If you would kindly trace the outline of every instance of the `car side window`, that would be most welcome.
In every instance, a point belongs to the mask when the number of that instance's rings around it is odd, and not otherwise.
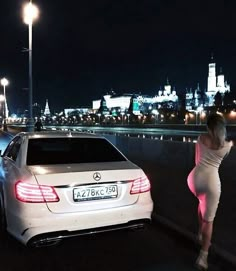
[[[15,161],[19,152],[21,144],[22,141],[20,137],[15,137],[17,138],[14,138],[8,146],[5,152],[4,151],[4,156],[6,156]]]

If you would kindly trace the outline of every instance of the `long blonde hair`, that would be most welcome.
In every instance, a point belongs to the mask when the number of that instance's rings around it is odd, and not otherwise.
[[[215,113],[214,113],[210,115],[209,114],[207,121],[207,127],[211,133],[213,144],[218,148],[223,147],[225,142],[226,136],[226,132],[225,121],[224,117],[219,114]]]

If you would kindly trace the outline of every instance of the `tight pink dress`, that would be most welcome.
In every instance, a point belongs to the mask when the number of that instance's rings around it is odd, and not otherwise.
[[[225,142],[225,146],[218,150],[214,150],[209,148],[202,143],[199,137],[196,143],[195,156],[195,166],[189,174],[187,180],[188,186],[191,192],[197,197],[199,201],[199,205],[203,219],[209,222],[213,221],[218,207],[221,191],[221,184],[219,174],[219,167],[223,159],[229,152],[232,146],[232,142]]]

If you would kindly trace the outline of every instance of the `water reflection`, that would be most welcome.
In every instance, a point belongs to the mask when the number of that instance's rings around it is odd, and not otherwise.
[[[147,139],[168,141],[189,142],[196,142],[198,137],[202,132],[198,131],[191,131],[175,130],[171,130],[169,129],[165,131],[162,129],[158,129],[154,131],[153,129],[141,129],[144,131],[138,131],[138,129],[131,129],[133,128],[128,129],[128,128],[116,130],[112,129],[113,128],[106,127],[106,129],[99,127],[99,129],[90,128],[78,127],[71,128],[65,127],[60,127],[59,130],[69,130],[90,133],[104,135],[114,135],[118,137],[122,136],[123,137],[133,137]],[[236,133],[235,129],[228,129],[228,140],[232,140],[234,143],[235,146],[236,144]]]
[[[188,142],[196,142],[198,135],[189,136],[175,135],[170,135],[164,134],[156,135],[140,134],[136,134],[132,133],[124,134],[116,133],[116,137],[117,136],[134,137],[146,139],[171,141]]]
[[[166,134],[158,135],[138,134],[130,133],[132,134],[123,134],[117,133],[116,136],[122,136],[133,137],[156,140],[170,141],[185,142],[189,142],[196,143],[199,134],[193,135],[184,136],[182,135],[170,135]],[[236,136],[230,136],[226,139],[228,140],[232,140],[235,146],[236,144]]]

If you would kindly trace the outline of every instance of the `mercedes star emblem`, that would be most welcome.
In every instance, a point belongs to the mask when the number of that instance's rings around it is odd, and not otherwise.
[[[93,175],[93,177],[95,181],[99,181],[101,178],[101,174],[99,172],[95,172]]]

